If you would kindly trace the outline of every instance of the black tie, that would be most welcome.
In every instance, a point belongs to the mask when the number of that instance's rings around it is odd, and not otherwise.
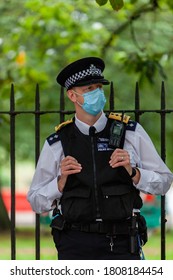
[[[91,126],[89,129],[89,134],[90,136],[94,136],[95,134],[95,130],[96,130],[94,126]]]

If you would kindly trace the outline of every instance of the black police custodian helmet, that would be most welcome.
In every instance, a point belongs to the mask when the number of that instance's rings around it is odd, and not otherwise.
[[[67,90],[75,86],[82,86],[97,83],[101,83],[107,85],[109,84],[109,81],[105,79],[102,73],[105,67],[104,61],[101,59],[97,57],[87,57],[78,60],[70,64],[63,69],[58,75],[56,79],[59,84],[67,89]]]

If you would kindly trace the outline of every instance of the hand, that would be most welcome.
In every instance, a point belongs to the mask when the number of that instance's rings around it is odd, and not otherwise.
[[[110,159],[109,163],[112,168],[115,168],[121,166],[125,167],[127,171],[129,174],[130,176],[132,173],[132,167],[130,163],[130,158],[129,154],[126,150],[120,149],[117,148],[112,154]]]
[[[82,167],[80,163],[78,163],[78,162],[74,157],[70,156],[66,156],[61,162],[60,166],[61,168],[61,176],[58,177],[58,187],[60,192],[62,192],[66,183],[68,176],[68,175],[75,174],[81,172]]]

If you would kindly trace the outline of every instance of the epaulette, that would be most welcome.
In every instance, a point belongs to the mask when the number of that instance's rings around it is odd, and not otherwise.
[[[126,114],[122,115],[122,113],[115,113],[111,112],[108,117],[108,118],[120,121],[122,121],[127,124],[129,122],[130,116],[124,115]],[[123,116],[123,120],[122,118]]]
[[[126,130],[135,131],[137,124],[137,122],[135,121],[130,120],[127,125],[126,128]]]
[[[57,132],[58,131],[63,127],[73,122],[73,119],[69,119],[71,120],[68,120],[64,122],[63,122],[55,127],[55,131]]]
[[[56,132],[52,134],[47,138],[47,142],[48,142],[50,146],[56,142],[59,141],[59,137],[57,133]]]

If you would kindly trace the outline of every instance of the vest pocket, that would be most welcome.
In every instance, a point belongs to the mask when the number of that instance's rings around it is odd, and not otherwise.
[[[91,190],[88,188],[81,189],[76,188],[74,189],[69,191],[65,191],[63,194],[61,201],[61,205],[62,213],[64,217],[67,222],[81,222],[88,221],[92,220],[93,216],[90,195],[91,197]]]
[[[134,187],[129,185],[124,184],[121,184],[117,185],[111,185],[101,186],[101,201],[100,205],[101,217],[104,220],[118,220],[127,218],[132,215],[133,206],[135,198],[135,196]]]

